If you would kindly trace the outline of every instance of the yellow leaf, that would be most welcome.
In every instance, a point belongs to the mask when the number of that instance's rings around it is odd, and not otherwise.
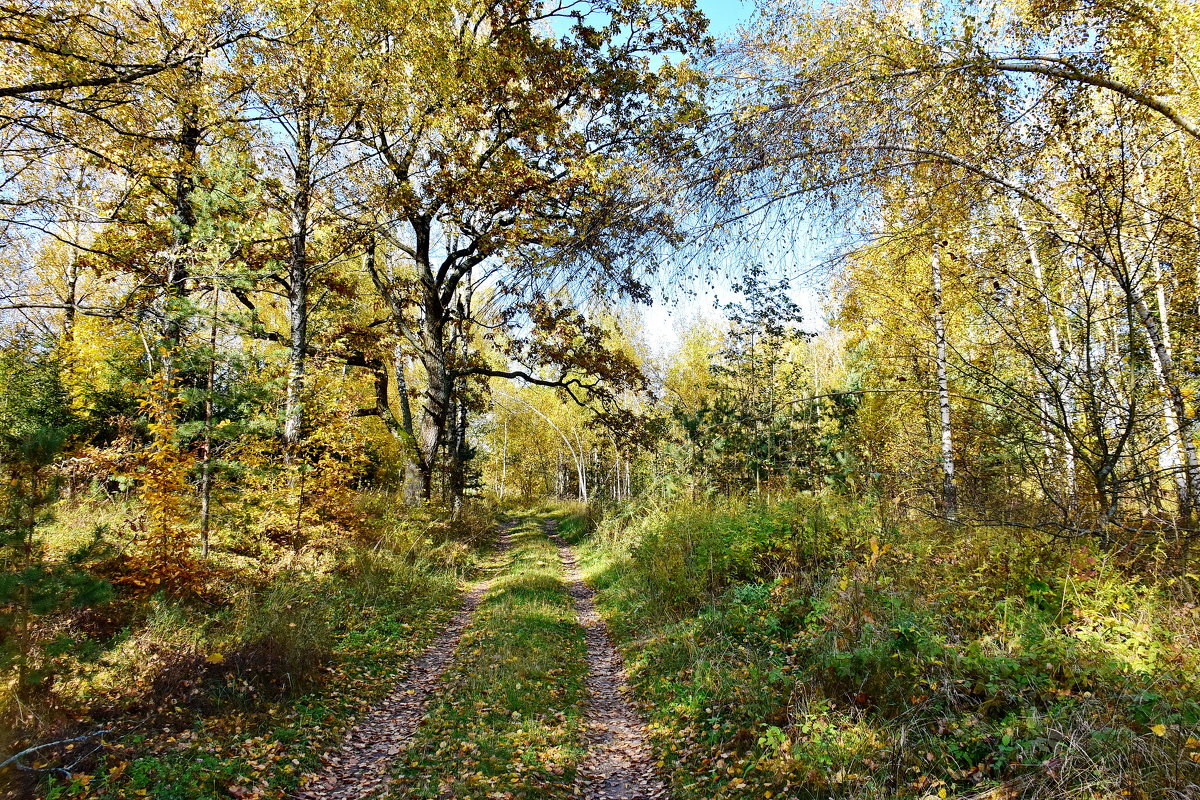
[[[1150,731],[1156,735],[1156,736],[1163,737],[1166,735],[1166,726],[1160,723],[1150,727]]]
[[[219,653],[213,653],[208,655],[206,659],[207,662],[213,664],[218,664],[223,662],[224,658],[223,654]]]

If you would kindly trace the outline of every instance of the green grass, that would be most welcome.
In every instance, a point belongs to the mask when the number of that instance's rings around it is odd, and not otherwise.
[[[624,650],[632,683],[649,721],[657,755],[672,778],[676,800],[719,798],[881,798],[972,797],[989,787],[1007,787],[1017,796],[1169,798],[1200,781],[1200,710],[1195,691],[1200,620],[1194,606],[1172,599],[1172,587],[1146,585],[1108,564],[1089,548],[1024,540],[1008,530],[951,535],[932,529],[879,530],[869,507],[838,498],[809,496],[778,505],[723,504],[635,510],[601,525],[582,547],[585,570],[598,592],[598,603]]]
[[[544,537],[539,518],[526,518],[514,529],[513,546],[500,573],[479,608],[444,679],[445,691],[430,707],[414,743],[400,762],[395,797],[516,798],[570,798],[580,754],[585,697],[586,653],[585,639],[563,580],[556,548]]]
[[[598,510],[580,502],[569,502],[565,501],[540,508],[540,513],[556,522],[556,532],[562,540],[569,544],[574,545],[581,543],[586,537],[594,531],[600,515]]]

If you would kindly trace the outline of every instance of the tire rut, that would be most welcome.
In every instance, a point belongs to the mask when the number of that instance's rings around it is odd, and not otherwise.
[[[597,800],[667,800],[670,796],[668,784],[656,770],[644,720],[629,698],[629,689],[621,657],[610,637],[606,625],[595,608],[594,593],[584,580],[573,549],[554,532],[553,522],[546,525],[547,535],[557,546],[580,623],[586,632],[588,675],[586,681],[589,703],[585,716],[586,725],[585,740],[587,751],[578,769],[576,792],[580,796]]]
[[[324,772],[294,796],[299,800],[358,800],[385,790],[391,781],[391,767],[412,742],[415,733],[425,715],[427,705],[453,658],[464,632],[468,628],[483,597],[497,577],[492,577],[475,583],[464,596],[460,607],[441,634],[411,665],[407,673],[389,694],[346,733],[340,747],[324,757]],[[510,545],[512,523],[500,529],[498,552],[504,552]]]

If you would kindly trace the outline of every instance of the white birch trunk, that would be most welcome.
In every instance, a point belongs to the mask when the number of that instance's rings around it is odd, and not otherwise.
[[[304,423],[303,400],[307,366],[308,284],[307,241],[311,196],[312,123],[302,94],[300,103],[301,109],[296,118],[294,181],[291,214],[291,234],[289,239],[288,302],[289,341],[288,376],[285,411],[284,440],[290,452],[299,444]]]
[[[505,494],[508,445],[508,423],[506,418],[503,424],[503,438],[501,468],[501,475],[498,495],[500,500],[503,501]]]
[[[1074,366],[1074,356],[1062,342],[1053,305],[1050,297],[1042,263],[1034,241],[1018,208],[1018,203],[1014,200],[1012,204],[1012,211],[1017,226],[1024,240],[1037,288],[1041,298],[1047,321],[1047,334],[1052,353],[1055,359],[1054,382],[1054,391],[1058,393],[1064,413],[1064,424],[1074,430],[1077,420],[1075,395],[1071,385]],[[1062,437],[1067,500],[1069,505],[1074,507],[1077,495],[1076,458],[1073,443],[1068,435]]]
[[[1157,380],[1164,393],[1164,423],[1172,447],[1182,447],[1186,468],[1181,471],[1185,479],[1181,512],[1188,515],[1197,505],[1197,489],[1200,485],[1200,470],[1195,443],[1191,435],[1191,425],[1186,413],[1186,405],[1176,377],[1173,355],[1165,340],[1165,333],[1138,287],[1131,285],[1128,294],[1149,341],[1152,366]]]
[[[938,395],[940,418],[941,462],[943,478],[943,496],[946,518],[952,522],[957,520],[958,504],[953,447],[953,438],[947,364],[947,347],[943,301],[942,277],[939,256],[935,245],[931,256]]]
[[[1195,181],[1191,166],[1191,161],[1188,157],[1186,143],[1183,137],[1179,137],[1180,160],[1182,170],[1188,187],[1190,219],[1193,232],[1193,241],[1195,249],[1193,253],[1193,261],[1196,292],[1194,299],[1198,315],[1200,315],[1200,211],[1197,206],[1197,195]]]

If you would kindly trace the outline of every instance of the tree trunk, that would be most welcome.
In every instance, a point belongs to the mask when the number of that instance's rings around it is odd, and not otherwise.
[[[466,492],[466,472],[467,462],[470,455],[467,442],[468,410],[466,400],[466,382],[464,378],[460,378],[457,383],[457,402],[454,411],[456,417],[454,429],[455,435],[450,443],[451,468],[450,483],[452,505],[456,511],[461,507]],[[469,330],[468,326],[471,316],[472,288],[469,272],[465,277],[458,297],[457,328],[455,333],[460,350],[459,355],[464,366],[469,362],[470,355]]]
[[[953,433],[951,423],[951,411],[947,369],[947,346],[944,315],[942,278],[939,256],[935,245],[931,257],[938,394],[940,418],[941,462],[943,478],[943,501],[946,518],[952,522],[957,520],[958,502],[953,449]]]
[[[409,397],[406,373],[407,359],[403,352],[402,346],[398,341],[393,350],[394,370],[397,398],[401,412],[401,420],[402,428],[409,436],[413,436],[413,419]]]
[[[589,500],[588,482],[587,465],[581,437],[577,430],[576,435],[577,452],[576,459],[578,483],[578,497],[580,501],[586,504]]]
[[[1197,310],[1197,314],[1200,314],[1200,210],[1198,210],[1196,185],[1191,165],[1191,159],[1188,158],[1186,142],[1183,137],[1179,137],[1179,142],[1181,169],[1185,177],[1188,189],[1188,203],[1193,234],[1193,244],[1195,248],[1193,255],[1195,290],[1194,302]]]
[[[418,504],[422,497],[422,481],[419,455],[416,450],[412,411],[408,391],[406,372],[407,359],[403,352],[402,346],[398,341],[393,350],[396,393],[401,412],[402,442],[404,449],[404,464],[402,476],[402,492],[405,504],[411,506]]]
[[[460,510],[465,496],[466,482],[466,442],[467,410],[465,402],[460,400],[451,411],[452,422],[451,427],[452,435],[447,443],[448,454],[450,458],[449,497],[451,506],[455,514]]]
[[[1184,451],[1186,447],[1180,422],[1186,418],[1181,415],[1174,419],[1179,413],[1168,396],[1164,397],[1163,415],[1167,437],[1166,447],[1159,459],[1174,479],[1178,506],[1181,515],[1189,518],[1194,502],[1190,486],[1189,469],[1184,466]],[[1149,259],[1153,269],[1154,291],[1162,350],[1166,353],[1169,363],[1174,361],[1165,277],[1155,242],[1151,239],[1147,241],[1144,257]],[[1143,224],[1146,237],[1152,236],[1155,226],[1147,204],[1143,204]],[[1136,170],[1142,187],[1147,188],[1147,176],[1142,165],[1138,162]],[[1125,259],[1127,270],[1131,262],[1124,247],[1121,254]]]
[[[78,291],[80,275],[78,249],[81,236],[80,214],[76,211],[72,223],[72,238],[64,284],[64,318],[62,339],[68,346],[67,358],[69,366],[75,364],[74,347],[75,331],[77,320],[79,298]],[[75,203],[77,207],[82,207],[82,176],[76,190]]]
[[[309,277],[307,255],[307,238],[311,200],[312,121],[302,92],[296,117],[296,147],[293,177],[294,181],[291,209],[291,231],[289,240],[288,288],[289,349],[287,390],[285,411],[284,440],[288,453],[292,454],[301,441],[304,422],[303,395],[306,381]]]
[[[503,440],[501,464],[501,472],[498,496],[499,500],[503,501],[505,495],[506,473],[508,454],[508,423],[506,418],[503,424]]]
[[[1147,336],[1150,346],[1151,360],[1155,375],[1165,395],[1164,404],[1164,421],[1169,439],[1173,442],[1173,446],[1182,446],[1186,465],[1183,474],[1186,482],[1183,490],[1181,513],[1185,518],[1190,518],[1197,504],[1197,490],[1200,485],[1200,466],[1183,395],[1180,388],[1173,357],[1167,338],[1168,331],[1159,324],[1140,290],[1130,282],[1124,290]]]
[[[198,58],[189,61],[182,72],[185,78],[184,93],[190,95],[181,111],[179,135],[177,142],[177,165],[173,175],[174,191],[172,201],[173,223],[172,241],[164,284],[164,299],[160,329],[162,366],[167,387],[175,380],[175,358],[183,333],[184,301],[187,291],[189,249],[197,219],[195,204],[196,170],[202,133],[199,104],[194,95],[199,92],[202,75],[202,63]]]
[[[393,369],[402,422],[397,426],[388,405],[386,391],[381,398],[377,389],[376,407],[387,411],[384,418],[393,434],[401,441],[405,452],[402,491],[405,504],[412,506],[431,500],[433,468],[441,438],[436,415],[438,404],[424,403],[418,429],[410,405],[406,375],[407,360],[400,340],[393,347]],[[419,218],[411,221],[424,260],[417,259],[417,272],[423,276],[420,285],[424,314],[414,329],[409,323],[405,312],[407,299],[395,292],[390,273],[386,276],[378,269],[376,261],[376,239],[373,231],[368,237],[363,255],[363,266],[389,307],[395,332],[412,346],[426,368],[439,361],[439,354],[444,354],[440,338],[444,328],[441,306],[428,262],[429,227]],[[429,371],[430,383],[425,395],[432,391],[437,395],[436,376],[447,378],[444,357],[440,368],[436,367]],[[424,442],[432,440],[432,447],[426,450]],[[377,382],[386,379],[386,370],[381,366],[384,371],[383,377],[377,377]]]
[[[451,406],[451,379],[447,368],[444,337],[445,323],[434,289],[432,298],[426,298],[424,317],[421,322],[421,339],[423,347],[420,356],[427,375],[427,385],[422,397],[420,420],[417,436],[417,444],[421,484],[421,496],[427,503],[432,499],[433,481],[438,451],[443,440]]]
[[[212,316],[210,326],[209,348],[204,409],[204,434],[202,444],[202,451],[200,493],[201,506],[200,513],[200,530],[201,556],[205,558],[209,557],[211,518],[212,454],[212,437],[214,406],[216,347],[217,339],[217,323],[216,316],[219,305],[219,290],[214,289]]]
[[[1023,238],[1047,321],[1047,336],[1055,362],[1052,389],[1056,392],[1063,411],[1063,426],[1069,431],[1074,429],[1077,414],[1075,397],[1071,382],[1071,372],[1073,368],[1073,357],[1063,344],[1040,257],[1036,244],[1018,208],[1018,202],[1014,200],[1012,204],[1012,212],[1017,226]],[[1067,488],[1067,504],[1069,508],[1075,508],[1077,495],[1076,456],[1070,433],[1066,432],[1062,435],[1063,445],[1064,471]]]
[[[1183,454],[1184,444],[1181,440],[1181,427],[1170,418],[1176,414],[1169,397],[1164,399],[1164,418],[1167,422],[1168,441],[1164,454],[1170,473],[1174,478],[1179,511],[1187,516],[1193,504],[1189,489],[1189,482]],[[1168,305],[1161,262],[1152,251],[1151,256],[1154,261],[1155,291],[1158,319],[1161,328],[1164,349],[1174,360],[1173,347],[1171,341]]]
[[[408,218],[414,240],[411,248],[407,248],[418,279],[419,313],[415,329],[410,327],[405,311],[405,301],[395,293],[390,280],[385,280],[376,268],[373,246],[369,247],[366,265],[374,283],[389,304],[394,324],[414,348],[426,372],[427,382],[421,397],[419,418],[414,421],[414,456],[417,473],[415,485],[404,488],[406,497],[417,497],[427,503],[432,500],[434,477],[439,451],[443,443],[452,408],[453,376],[449,368],[446,330],[450,315],[449,301],[443,302],[439,282],[433,272],[431,261],[432,218],[418,215]]]

